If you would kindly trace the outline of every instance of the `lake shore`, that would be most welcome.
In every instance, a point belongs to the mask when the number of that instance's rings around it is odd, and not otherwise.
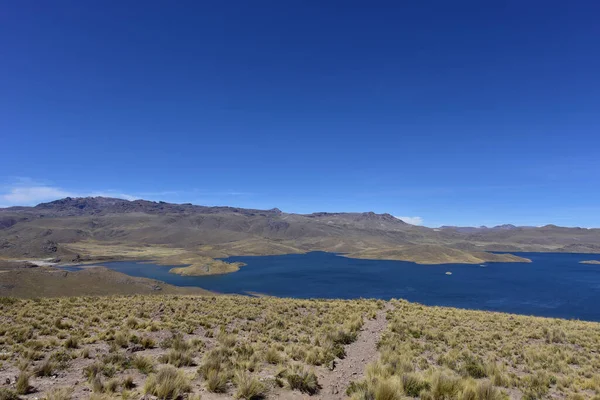
[[[584,258],[580,255],[559,253],[520,253],[516,256],[532,259],[531,263],[503,262],[479,264],[444,264],[424,266],[410,262],[387,260],[368,260],[351,258],[323,252],[274,256],[230,257],[227,262],[248,264],[235,273],[216,275],[190,276],[177,275],[168,271],[175,266],[166,266],[151,262],[139,262],[129,261],[102,263],[108,268],[130,276],[153,279],[179,287],[199,287],[216,293],[246,295],[250,293],[259,293],[267,296],[301,298],[380,298],[386,300],[393,298],[401,298],[425,304],[516,313],[532,315],[600,321],[600,313],[593,305],[596,300],[600,302],[599,294],[594,289],[598,277],[589,269],[577,269],[571,268]]]

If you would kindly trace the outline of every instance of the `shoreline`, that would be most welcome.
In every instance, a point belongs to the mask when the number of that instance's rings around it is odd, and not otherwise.
[[[62,268],[77,266],[72,264],[63,266],[19,267],[3,271],[9,273],[13,270],[19,277],[15,283],[27,281],[29,276],[33,274],[53,276],[74,276],[88,274],[94,277],[96,288],[88,295],[110,295],[122,293],[113,293],[116,289],[111,287],[116,278],[110,278],[110,274],[115,275],[118,281],[136,283],[138,289],[132,288],[131,294],[145,294],[139,290],[139,284],[163,287],[166,291],[160,290],[156,291],[152,290],[149,294],[172,294],[173,290],[182,292],[192,290],[198,290],[210,295],[240,296],[249,297],[268,297],[302,299],[326,299],[330,300],[370,298],[378,295],[368,294],[358,295],[354,297],[346,297],[338,295],[318,294],[307,297],[299,293],[270,294],[267,287],[262,290],[242,289],[231,291],[222,288],[213,289],[207,288],[199,281],[189,285],[172,282],[167,279],[150,275],[146,277],[132,275],[89,260],[84,264],[78,264],[81,270],[75,271],[69,271]],[[600,318],[581,316],[574,314],[567,315],[563,313],[553,314],[545,313],[541,310],[519,310],[498,308],[482,308],[472,304],[459,304],[449,305],[433,302],[429,304],[427,299],[416,299],[404,293],[386,293],[381,299],[385,301],[395,298],[403,298],[413,302],[431,307],[445,307],[458,309],[521,315],[531,315],[543,318],[554,318],[566,320],[575,318],[587,321],[600,322]],[[4,296],[15,297],[66,297],[87,295],[83,292],[86,288],[76,288],[50,295],[45,293],[52,292],[57,292],[54,281],[55,280],[45,281],[44,286],[48,286],[42,292],[32,291],[26,295],[13,294],[10,289]],[[8,283],[5,279],[0,279],[0,288]],[[136,260],[140,262],[151,262],[148,260]],[[98,292],[99,287],[103,287],[102,291]],[[24,291],[17,287],[16,291]],[[162,267],[161,265],[153,264],[157,267]],[[444,265],[436,265],[440,268]],[[75,290],[75,294],[70,293]]]
[[[453,264],[466,265],[475,265],[485,263],[529,263],[533,261],[520,255],[525,254],[575,254],[595,256],[600,255],[599,253],[560,252],[554,251],[525,251],[521,252],[487,251],[484,250],[473,252],[478,253],[484,252],[492,254],[514,256],[523,260],[492,260],[470,261],[450,261],[446,262],[428,261],[416,261],[408,257],[400,258],[353,257],[351,255],[359,252],[334,252],[318,250],[304,252],[299,254],[306,254],[313,252],[322,252],[352,259],[358,259],[374,261],[395,261],[408,262],[425,266],[449,265]],[[192,266],[192,263],[180,263],[175,261],[171,263],[157,259],[147,258],[141,259],[133,257],[121,256],[86,256],[85,260],[79,261],[56,262],[50,261],[52,258],[37,259],[7,258],[2,258],[0,261],[11,263],[26,263],[41,267],[78,267],[87,268],[84,266],[102,266],[101,262],[120,262],[153,263],[160,266],[171,267],[171,269],[184,269]],[[217,262],[221,261],[227,264],[235,265],[237,268],[227,271],[199,274],[199,275],[174,272],[168,271],[173,274],[183,276],[205,276],[222,275],[238,272],[240,268],[247,265],[242,262],[236,262],[230,263],[226,261],[233,257],[258,257],[277,256],[298,254],[299,253],[287,253],[283,254],[251,254],[247,255],[241,254],[232,255],[227,257],[222,257],[211,259]],[[600,261],[594,260],[585,260],[578,262],[582,264],[600,264]],[[199,255],[199,257],[209,257]]]

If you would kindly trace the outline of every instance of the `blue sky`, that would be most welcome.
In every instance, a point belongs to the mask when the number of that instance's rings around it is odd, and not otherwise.
[[[225,2],[45,1],[4,2],[0,10],[0,206],[33,204],[66,196],[104,195],[201,204],[281,209],[290,212],[339,211],[372,211],[412,217],[413,222],[428,225],[555,224],[569,226],[600,227],[600,29],[600,3],[589,1],[420,2],[288,1]]]

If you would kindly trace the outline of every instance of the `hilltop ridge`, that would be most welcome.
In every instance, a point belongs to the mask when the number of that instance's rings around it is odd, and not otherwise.
[[[489,228],[444,227],[435,229],[409,224],[389,214],[379,214],[372,212],[317,212],[309,214],[286,213],[276,208],[267,210],[222,206],[207,206],[101,197],[67,198],[30,207],[15,207],[0,209],[0,258],[24,259],[45,258],[77,262],[100,259],[128,259],[146,257],[173,263],[195,264],[196,270],[208,273],[225,273],[238,269],[206,260],[237,255],[267,255],[325,251],[365,255],[370,253],[376,258],[417,260],[424,263],[436,263],[440,258],[452,262],[481,259],[493,261],[498,258],[484,252],[495,251],[511,252],[520,251],[573,252],[600,253],[600,229],[566,228],[549,225],[542,227],[520,227],[505,225]]]

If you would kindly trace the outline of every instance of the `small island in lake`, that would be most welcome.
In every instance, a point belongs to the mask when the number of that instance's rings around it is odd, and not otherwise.
[[[581,264],[587,264],[600,265],[600,261],[598,260],[587,260],[585,261],[580,261]]]
[[[466,251],[439,245],[413,245],[415,244],[389,248],[368,249],[343,255],[352,258],[379,260],[394,260],[414,262],[418,264],[444,264],[451,263],[474,264],[480,264],[484,262],[520,262],[527,263],[532,261],[526,258],[504,253],[500,254],[481,251]]]
[[[192,264],[188,266],[170,268],[169,272],[175,274],[186,276],[195,276],[212,275],[229,273],[238,271],[240,267],[246,264],[239,262],[230,263],[220,260],[216,260],[209,257],[204,257],[196,256]]]

